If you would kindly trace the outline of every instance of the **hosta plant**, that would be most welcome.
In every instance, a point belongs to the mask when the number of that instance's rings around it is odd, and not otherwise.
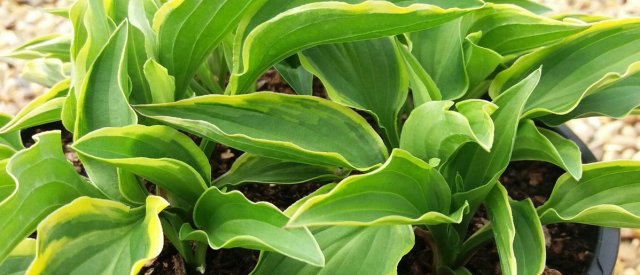
[[[640,106],[640,19],[615,19],[582,15],[559,15],[529,0],[426,0],[390,1],[243,0],[79,0],[67,9],[51,11],[72,21],[73,34],[55,34],[33,40],[10,53],[11,57],[29,60],[25,77],[51,88],[14,116],[0,116],[0,274],[136,274],[165,248],[173,246],[191,272],[211,272],[206,251],[239,248],[262,251],[253,274],[395,274],[400,259],[414,246],[414,230],[427,233],[433,250],[434,274],[465,274],[467,260],[487,242],[496,242],[503,274],[539,274],[546,264],[543,226],[559,223],[578,223],[610,227],[640,227],[640,162],[620,161],[582,165],[577,145],[547,128],[578,117],[597,115],[623,117]],[[510,162],[522,160],[546,161],[565,170],[546,203],[536,208],[529,199],[512,200],[499,178]],[[321,187],[282,210],[265,201],[250,201],[239,189],[250,183],[266,189],[309,182],[321,183]],[[256,90],[259,78],[273,67],[291,87],[290,94]],[[20,132],[58,121],[73,138],[63,144],[60,131],[47,131],[32,136],[35,143],[25,148]],[[222,176],[213,172],[221,146],[242,153]],[[472,217],[483,206],[490,222],[473,234],[466,234]],[[77,155],[76,168],[65,157]]]

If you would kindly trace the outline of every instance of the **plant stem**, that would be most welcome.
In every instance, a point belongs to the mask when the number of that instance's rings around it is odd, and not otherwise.
[[[210,159],[215,150],[216,144],[216,143],[208,139],[203,137],[202,141],[200,143],[199,147],[203,152],[208,159]]]
[[[455,262],[455,266],[464,266],[477,251],[481,246],[485,244],[493,238],[493,233],[491,224],[487,223],[470,237],[462,244],[462,248]]]
[[[195,268],[198,273],[203,274],[205,274],[204,273],[206,269],[206,254],[208,247],[209,247],[207,243],[195,242],[194,243],[194,257]]]

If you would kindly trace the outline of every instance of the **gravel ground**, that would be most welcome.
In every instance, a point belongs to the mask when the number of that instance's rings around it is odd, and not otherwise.
[[[43,35],[55,32],[62,33],[71,33],[71,26],[63,19],[46,13],[42,8],[62,7],[67,6],[72,0],[0,0],[0,24],[2,28],[0,35],[0,112],[14,114],[30,100],[44,91],[44,87],[30,83],[21,78],[20,73],[26,62],[1,57],[10,50],[31,39]],[[640,118],[632,117],[621,120],[615,120],[607,118],[590,118],[571,121],[569,125],[589,146],[599,159],[603,160],[624,159],[640,159]],[[561,12],[580,12],[593,13],[618,17],[640,16],[640,0],[539,0]],[[631,275],[640,274],[640,230],[624,229],[622,233],[623,241],[620,247],[619,259],[615,274]]]
[[[26,63],[21,60],[11,59],[3,57],[12,49],[33,38],[52,33],[71,33],[72,29],[70,25],[65,19],[46,13],[45,8],[64,7],[70,4],[71,0],[0,0],[0,54],[0,112],[14,114],[22,107],[32,99],[46,90],[38,84],[30,83],[20,77],[22,70]]]

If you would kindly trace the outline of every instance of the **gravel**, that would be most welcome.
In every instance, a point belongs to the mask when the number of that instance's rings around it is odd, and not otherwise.
[[[64,7],[70,4],[72,0],[0,0],[0,25],[3,29],[0,33],[0,112],[14,114],[32,99],[45,91],[44,87],[26,81],[19,76],[26,62],[2,57],[10,50],[33,38],[50,33],[71,33],[71,25],[64,19],[47,13],[43,8]],[[640,119],[636,117],[631,117],[620,120],[606,118],[594,117],[572,121],[567,123],[589,147],[600,160],[633,159],[640,160]],[[593,13],[615,17],[621,17],[640,16],[640,0],[539,0],[556,10],[564,12],[572,12]],[[630,275],[640,274],[640,230],[622,229],[622,242],[615,274]]]
[[[25,61],[7,58],[3,57],[12,49],[34,38],[51,33],[71,33],[72,29],[70,24],[65,19],[47,13],[44,8],[64,7],[69,5],[70,0],[28,0],[0,0],[0,25],[2,29],[0,33],[0,112],[14,114],[31,100],[44,92],[45,88],[37,84],[30,83],[20,77],[22,70],[26,63]]]

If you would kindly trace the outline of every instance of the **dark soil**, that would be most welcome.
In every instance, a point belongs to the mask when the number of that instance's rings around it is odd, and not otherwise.
[[[585,274],[591,262],[598,232],[598,227],[576,224],[559,224],[544,227],[546,237],[547,255],[546,268],[543,274]],[[509,194],[513,199],[520,200],[530,197],[536,207],[544,203],[551,192],[557,178],[565,172],[550,164],[535,162],[513,162],[499,180],[507,189]],[[481,253],[477,253],[467,266],[473,274],[501,274],[500,269],[497,250],[494,244],[490,243],[483,248]],[[486,217],[477,217],[474,226],[478,227],[487,222]]]

